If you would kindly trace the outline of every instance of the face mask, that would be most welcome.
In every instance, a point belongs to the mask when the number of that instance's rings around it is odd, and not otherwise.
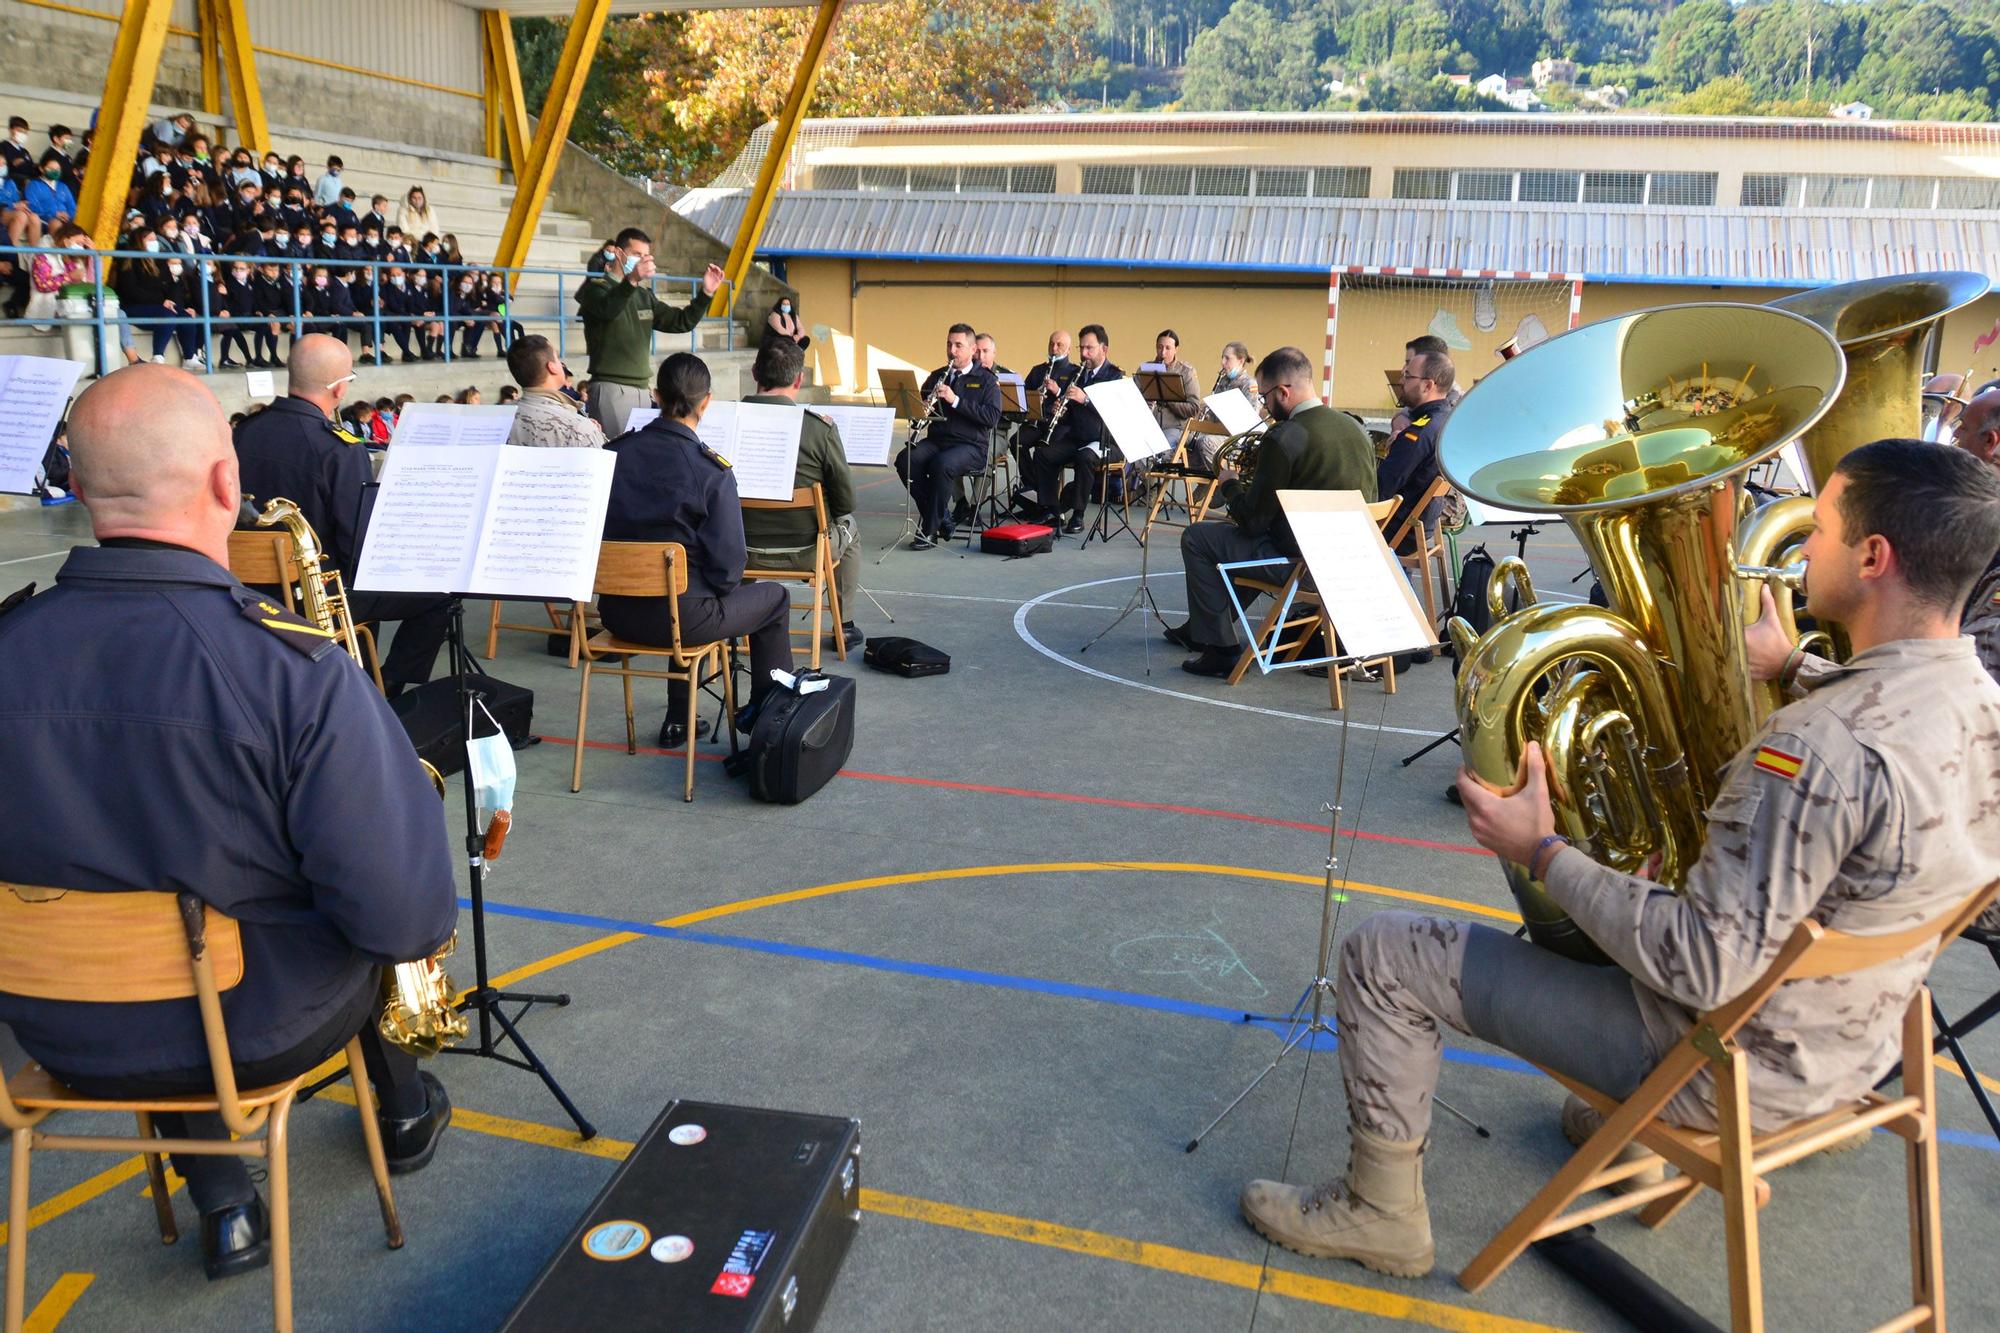
[[[780,306],[781,313],[785,315],[790,315],[792,311],[792,307],[789,303],[785,303]]]
[[[482,703],[478,707],[495,734],[473,738],[467,743],[468,777],[472,784],[478,808],[492,820],[510,812],[515,792],[517,772],[512,748],[505,734]],[[501,821],[502,835],[511,818]],[[492,841],[489,828],[489,846]]]
[[[404,277],[400,276],[391,277],[391,282],[394,287],[400,289],[406,287],[406,281]]]
[[[639,257],[635,255],[629,255],[624,258],[622,266],[622,271],[628,275],[635,271],[639,263]]]
[[[27,141],[28,136],[26,131],[14,131],[11,136],[14,142],[18,145],[24,145]]]
[[[160,234],[161,241],[165,244],[171,244],[178,239],[178,233],[175,231],[163,230]]]
[[[614,248],[606,248],[603,252],[603,257],[607,266],[618,263],[619,261],[619,252]]]
[[[52,164],[42,170],[45,178],[52,180],[58,179],[62,173],[59,165]]]
[[[178,276],[182,271],[182,264],[175,262],[168,263],[168,270],[171,275]]]
[[[232,277],[236,282],[241,283],[247,282],[249,275],[248,270],[232,270]]]
[[[199,234],[199,225],[196,220],[190,219],[185,225],[184,230],[186,234],[192,237]]]
[[[336,233],[329,231],[321,232],[321,238],[323,242],[330,245],[336,242]]]
[[[280,165],[277,160],[273,159],[265,161],[264,169],[267,173],[274,174],[278,172]]]
[[[67,151],[69,141],[65,139],[54,141],[52,146],[58,151],[63,152]]]
[[[247,193],[241,196],[242,202],[246,207],[254,207],[258,197],[253,193]]]
[[[314,277],[314,285],[319,288],[323,288],[327,285],[328,279],[326,275],[321,274]]]
[[[148,252],[157,252],[160,248],[160,244],[158,240],[154,238],[148,238],[142,243],[142,248]]]
[[[298,248],[305,249],[309,249],[312,243],[310,235],[300,235],[295,238],[295,243]]]

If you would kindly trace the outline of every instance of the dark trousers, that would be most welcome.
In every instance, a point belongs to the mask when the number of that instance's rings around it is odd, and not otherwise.
[[[752,682],[751,703],[759,702],[773,687],[770,670],[794,670],[789,626],[790,596],[784,585],[776,583],[750,583],[740,585],[721,598],[687,593],[678,599],[681,644],[691,647],[748,635],[750,642]],[[603,623],[616,635],[636,642],[662,646],[671,643],[671,631],[664,599],[608,597],[599,600]],[[676,681],[670,685],[670,721],[685,720],[685,687]]]
[[[252,358],[244,331],[238,327],[219,331],[217,336],[219,361],[227,362],[230,357],[232,346],[246,363]]]
[[[122,312],[140,327],[149,330],[153,340],[153,357],[163,356],[170,342],[178,342],[183,361],[190,359],[200,353],[200,338],[198,329],[192,321],[178,322],[189,318],[183,313],[169,310],[163,305],[142,306],[126,306]]]
[[[350,593],[349,606],[354,621],[400,621],[381,666],[384,682],[391,694],[404,687],[429,681],[438,651],[449,634],[451,599],[421,594],[391,593]]]
[[[951,502],[956,493],[959,478],[982,470],[986,449],[981,442],[937,441],[927,438],[907,448],[896,460],[896,470],[909,489],[915,508],[920,531],[929,534],[939,533],[948,525]]]
[[[489,321],[478,321],[464,326],[461,338],[460,356],[472,356],[477,354],[483,338],[489,331],[493,333],[496,345],[504,348],[504,344],[499,336],[497,324]]]
[[[366,1072],[375,1089],[383,1117],[408,1120],[425,1112],[428,1095],[420,1079],[416,1057],[383,1041],[376,1024],[381,1010],[379,973],[371,970],[365,982],[331,1019],[290,1051],[255,1061],[236,1063],[234,1072],[240,1090],[286,1081],[312,1069],[338,1052],[359,1033]],[[174,1168],[187,1180],[191,1200],[202,1213],[249,1202],[255,1190],[243,1158],[184,1154],[173,1157]],[[57,1078],[89,1096],[150,1097],[213,1092],[214,1082],[210,1068],[206,1067],[115,1076],[74,1077],[58,1072]],[[164,1137],[219,1140],[229,1137],[223,1118],[217,1113],[161,1113],[152,1119]]]
[[[267,327],[259,327],[254,331],[255,359],[275,362],[278,358],[279,336]]]
[[[401,324],[385,325],[385,336],[394,342],[403,358],[408,359],[412,356],[410,340],[412,326]]]
[[[1097,456],[1084,451],[1084,446],[1095,442],[1064,438],[1035,448],[1030,462],[1033,485],[1039,501],[1044,507],[1059,513],[1065,510],[1079,514],[1087,507],[1096,467],[1102,460]],[[1074,474],[1066,489],[1060,479],[1065,466],[1074,466]]]

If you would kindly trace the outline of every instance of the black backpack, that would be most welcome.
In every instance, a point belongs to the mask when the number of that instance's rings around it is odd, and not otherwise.
[[[1456,586],[1457,590],[1448,619],[1461,618],[1468,622],[1477,634],[1483,635],[1492,625],[1494,618],[1487,599],[1487,589],[1497,564],[1483,543],[1472,547],[1463,558]],[[1450,636],[1441,624],[1438,635],[1446,644],[1444,651],[1453,661],[1453,674],[1457,675],[1458,661]],[[1508,611],[1518,609],[1518,598],[1511,588],[1508,595]]]

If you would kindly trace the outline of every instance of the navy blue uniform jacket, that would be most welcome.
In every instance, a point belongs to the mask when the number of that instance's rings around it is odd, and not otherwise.
[[[1409,426],[1391,441],[1389,454],[1377,464],[1377,499],[1397,498],[1399,504],[1383,531],[1390,534],[1400,526],[1412,506],[1436,480],[1440,473],[1437,441],[1451,410],[1448,400],[1440,399],[1411,409]]]
[[[16,777],[0,810],[0,881],[92,891],[188,891],[244,924],[245,978],[222,998],[232,1053],[241,1062],[292,1050],[373,981],[375,965],[424,957],[443,945],[457,922],[456,890],[443,809],[392,712],[340,646],[245,590],[227,571],[196,552],[150,544],[72,550],[53,589],[0,619],[0,769]],[[0,995],[0,1015],[32,1056],[60,1072],[100,1076],[206,1067],[207,1056],[194,1000],[131,1004],[72,1004]]]
[[[606,449],[618,456],[605,521],[605,541],[669,541],[681,543],[688,551],[689,596],[722,598],[740,584],[747,557],[739,495],[734,473],[683,424],[663,416],[640,429],[608,442]]]
[[[963,372],[953,390],[959,401],[949,406],[940,399],[935,407],[926,438],[933,443],[946,444],[969,443],[984,447],[988,433],[1001,419],[1001,393],[995,374],[980,369],[975,362]],[[946,376],[951,367],[947,366],[932,372],[923,382],[922,390],[926,397]]]
[[[1093,404],[1087,400],[1080,403],[1071,401],[1056,428],[1059,439],[1050,442],[1067,442],[1079,444],[1096,443],[1104,440],[1104,429],[1101,417]],[[1066,387],[1081,387],[1123,379],[1122,370],[1107,360],[1094,371],[1079,365]],[[1054,410],[1054,403],[1045,406],[1045,414]]]
[[[366,449],[358,439],[340,430],[312,403],[290,397],[278,399],[237,426],[234,433],[241,488],[260,508],[274,497],[293,499],[314,531],[327,558],[340,568],[351,589],[358,554],[356,533],[363,491],[373,476]]]

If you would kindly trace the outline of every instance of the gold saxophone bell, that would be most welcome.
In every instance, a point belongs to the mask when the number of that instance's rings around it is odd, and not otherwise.
[[[1440,441],[1440,466],[1461,491],[1497,507],[1563,516],[1576,534],[1605,590],[1609,608],[1537,602],[1519,561],[1501,562],[1487,591],[1499,617],[1483,637],[1455,619],[1460,737],[1469,771],[1495,790],[1512,787],[1527,743],[1540,742],[1546,755],[1558,829],[1598,861],[1634,873],[1659,854],[1658,881],[1677,886],[1700,853],[1705,811],[1723,766],[1753,735],[1756,724],[1733,542],[1745,473],[1817,423],[1835,401],[1846,371],[1835,339],[1802,316],[1767,308],[1705,303],[1644,310],[1593,324],[1532,347],[1486,376],[1451,415]],[[1505,873],[1535,942],[1572,957],[1602,963],[1604,956],[1521,865],[1508,864]],[[1506,614],[1510,586],[1521,608]]]
[[[456,936],[430,958],[397,964],[385,978],[383,1014],[379,1026],[384,1039],[418,1056],[427,1057],[463,1038],[469,1030],[466,1017],[453,1006],[452,985],[440,961],[454,951]],[[282,527],[292,540],[298,577],[300,615],[336,638],[358,666],[364,664],[339,569],[326,567],[317,535],[295,502],[281,497],[270,500],[256,517],[259,527]],[[441,799],[446,791],[443,775],[427,761],[417,757]]]

